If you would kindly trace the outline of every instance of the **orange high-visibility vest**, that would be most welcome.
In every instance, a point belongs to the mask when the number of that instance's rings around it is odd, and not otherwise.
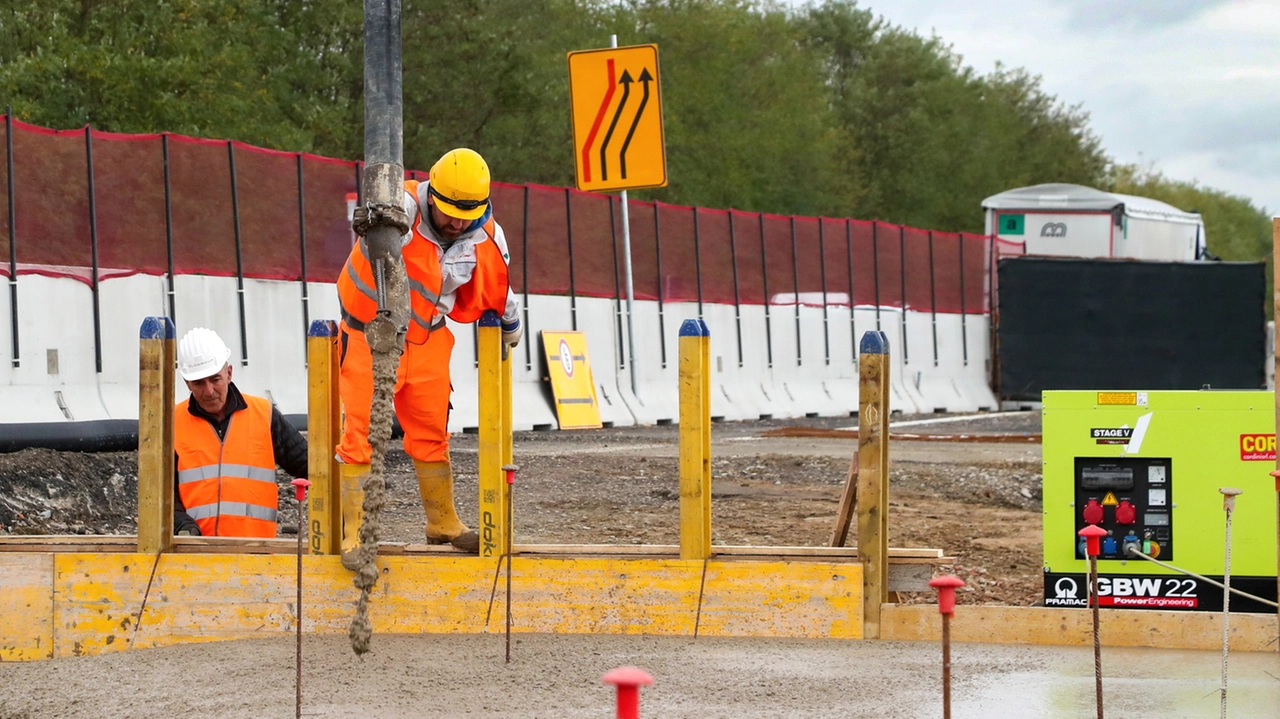
[[[443,318],[438,318],[437,304],[443,280],[440,259],[440,248],[421,231],[420,227],[429,208],[423,205],[419,210],[413,226],[411,239],[402,249],[410,292],[411,315],[406,341],[416,345],[425,342],[431,331],[443,326]],[[477,261],[470,282],[455,290],[455,303],[448,316],[458,322],[475,322],[485,310],[504,311],[509,287],[507,262],[494,239],[494,221],[491,215],[483,227],[488,239],[475,245]],[[342,318],[349,327],[358,331],[377,314],[376,287],[372,265],[368,258],[365,239],[361,238],[353,247],[337,282]],[[416,199],[419,182],[405,181],[405,190]]]
[[[265,399],[244,395],[248,408],[233,413],[224,439],[220,441],[214,427],[206,420],[190,413],[187,406],[193,399],[178,404],[175,410],[174,445],[178,460],[178,492],[187,512],[197,523],[203,536],[276,537],[278,500],[273,443],[271,437],[271,403]]]

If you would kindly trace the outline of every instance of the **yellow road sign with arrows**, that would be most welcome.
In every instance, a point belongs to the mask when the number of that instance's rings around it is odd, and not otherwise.
[[[611,191],[658,187],[667,185],[657,44],[569,52],[568,57],[577,188],[586,191]]]

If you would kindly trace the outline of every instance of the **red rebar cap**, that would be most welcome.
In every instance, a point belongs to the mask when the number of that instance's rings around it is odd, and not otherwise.
[[[602,678],[603,683],[621,687],[650,686],[654,681],[651,675],[638,667],[625,666],[613,669]]]
[[[1086,538],[1086,553],[1091,557],[1100,555],[1100,538],[1107,535],[1107,531],[1096,525],[1091,524],[1078,531],[1078,535],[1082,537]]]
[[[1276,491],[1280,493],[1280,470],[1276,470],[1269,473],[1271,476],[1275,478],[1276,486]]]
[[[296,494],[295,496],[298,501],[305,499],[306,491],[312,484],[310,481],[304,478],[295,478],[291,483],[295,488]]]
[[[938,590],[938,606],[941,614],[950,615],[954,614],[955,600],[955,590],[960,587],[965,586],[965,582],[956,576],[944,575],[930,580],[929,585]]]

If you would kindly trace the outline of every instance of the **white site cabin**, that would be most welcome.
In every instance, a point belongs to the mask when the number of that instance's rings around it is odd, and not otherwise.
[[[994,234],[1005,240],[1026,244],[1026,254],[1096,258],[1120,258],[1171,261],[1194,261],[1204,258],[1205,234],[1201,216],[1153,199],[1107,192],[1075,184],[1053,183],[1014,189],[986,198],[983,202],[986,235]]]

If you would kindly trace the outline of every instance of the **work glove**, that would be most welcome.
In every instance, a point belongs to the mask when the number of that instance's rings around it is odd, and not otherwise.
[[[505,350],[517,346],[523,335],[523,327],[519,318],[511,320],[503,320],[501,324],[502,334],[502,340]]]
[[[176,532],[176,536],[201,536],[201,532],[198,525],[194,523],[185,525]]]

